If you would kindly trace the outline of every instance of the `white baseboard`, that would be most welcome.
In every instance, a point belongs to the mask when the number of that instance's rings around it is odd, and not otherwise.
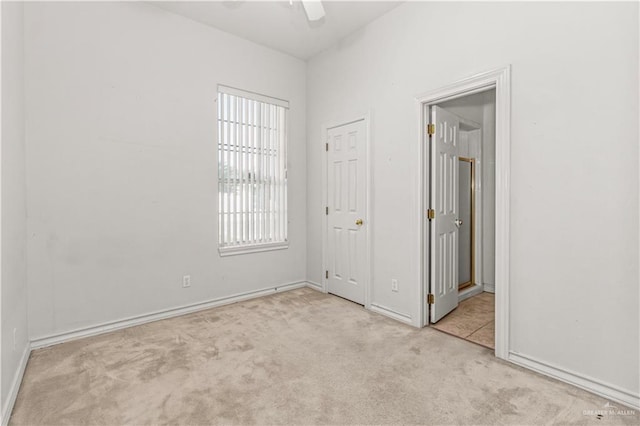
[[[368,309],[374,312],[386,316],[390,318],[409,325],[415,326],[412,321],[412,316],[398,312],[384,306],[377,304],[372,303]],[[321,292],[326,293],[323,288],[322,285],[311,281],[307,281],[307,287],[308,287]]]
[[[371,311],[381,314],[393,319],[412,326],[414,325],[411,316],[406,314],[400,313],[389,308],[385,307],[381,305],[372,303],[370,307]]]
[[[287,291],[308,286],[307,281],[300,281],[233,295],[214,299],[174,308],[136,316],[61,333],[37,338],[31,340],[31,349],[37,349],[61,343],[86,337],[93,336],[146,323],[174,317],[216,307],[264,296],[278,292]]]
[[[2,407],[1,420],[1,425],[6,426],[8,423],[15,404],[18,393],[24,374],[31,350],[31,349],[28,343],[25,347],[19,363],[18,368],[14,375],[4,406]]]
[[[484,283],[483,286],[483,290],[484,292],[495,293],[495,284],[493,283]]]
[[[321,292],[324,292],[322,285],[312,281],[306,281],[306,283],[307,287],[308,287]]]
[[[483,286],[481,285],[476,284],[466,288],[459,292],[458,298],[458,302],[461,302],[467,299],[479,294],[483,292]]]
[[[520,354],[510,352],[508,360],[516,364],[575,386],[600,396],[614,402],[622,404],[635,409],[640,409],[640,394],[635,394],[631,392],[580,374],[562,369]]]

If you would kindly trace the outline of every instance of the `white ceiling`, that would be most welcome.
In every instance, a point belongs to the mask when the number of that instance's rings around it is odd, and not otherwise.
[[[388,1],[322,1],[327,15],[322,20],[315,22],[308,22],[300,1],[294,0],[291,5],[289,1],[156,1],[150,2],[161,8],[238,36],[306,60],[386,13],[402,2],[398,0]]]

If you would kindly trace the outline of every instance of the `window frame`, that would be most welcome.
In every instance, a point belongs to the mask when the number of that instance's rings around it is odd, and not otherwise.
[[[289,213],[288,178],[289,102],[284,100],[228,86],[218,85],[217,92],[217,121],[218,211],[218,251],[220,256],[227,256],[287,249],[289,245],[288,220]],[[244,154],[239,168],[237,163],[232,166],[241,171],[242,178],[228,179],[221,170],[221,160],[226,155],[230,156],[253,150],[251,158],[255,161],[254,165],[273,161],[273,168],[268,175],[255,176],[265,172],[263,167],[257,169],[246,166]],[[223,209],[223,198],[228,192],[223,190],[224,185],[243,185],[242,192],[244,198],[245,172],[254,186],[249,192],[247,200],[254,206],[249,210],[239,209]],[[247,110],[247,103],[243,103],[242,110],[236,109],[237,116],[233,120],[231,108],[223,110],[222,99],[224,95],[235,97],[235,101],[252,102],[260,108],[259,121],[255,115],[250,121]],[[231,215],[240,215],[240,225],[231,225],[235,231],[241,228],[242,238],[231,242],[225,242],[225,231],[230,233],[231,227],[224,228],[229,223]],[[279,224],[279,235],[275,235],[267,241],[260,241],[274,231],[267,226],[261,226],[255,222],[256,217],[267,217],[275,223]],[[276,107],[276,117],[283,121],[276,126],[265,125],[262,120],[264,116],[263,106],[267,108]],[[244,238],[247,215],[253,217],[253,240],[245,242]],[[226,139],[230,133],[240,132],[242,141],[236,139],[235,147],[231,150],[232,140]],[[264,131],[273,133],[269,138],[275,137],[275,143],[270,139],[271,147],[264,146]],[[242,131],[255,128],[254,140],[248,146],[248,135]],[[256,200],[260,197],[256,191],[262,191],[263,199],[256,204]],[[224,203],[229,203],[229,198],[225,198]],[[268,155],[267,150],[275,153]],[[227,125],[225,132],[221,130]],[[270,184],[274,188],[267,188]]]

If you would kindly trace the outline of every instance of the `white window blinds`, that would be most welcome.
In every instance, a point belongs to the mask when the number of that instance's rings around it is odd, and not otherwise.
[[[286,162],[288,102],[224,86],[218,86],[218,160],[219,204],[219,245],[221,254],[228,253],[286,247],[287,241],[287,175]]]

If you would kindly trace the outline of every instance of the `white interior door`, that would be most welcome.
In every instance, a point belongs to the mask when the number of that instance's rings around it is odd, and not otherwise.
[[[327,240],[328,244],[328,292],[361,304],[365,303],[366,235],[364,228],[368,225],[366,221],[366,128],[364,119],[328,130],[328,148],[327,152],[328,182]]]
[[[431,170],[430,203],[431,207],[435,212],[435,217],[430,220],[430,260],[431,264],[430,291],[434,300],[430,307],[430,321],[435,323],[458,306],[458,270],[459,216],[458,179],[459,121],[458,117],[437,106],[431,106],[431,123],[435,125],[435,134],[431,135],[430,149]]]

